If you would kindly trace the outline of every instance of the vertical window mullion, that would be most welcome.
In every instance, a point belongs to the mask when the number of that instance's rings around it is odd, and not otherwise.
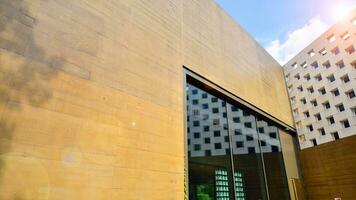
[[[267,198],[268,200],[270,199],[269,194],[267,178],[265,166],[264,157],[261,146],[260,134],[258,128],[258,122],[257,117],[255,117],[256,131],[257,133],[258,145],[260,152],[262,165],[264,181],[265,185],[266,195],[267,193]]]
[[[231,112],[229,110],[227,104],[225,107],[225,110],[227,114],[227,119],[228,131],[229,141],[230,153],[231,163],[232,177],[233,195],[233,199],[235,200],[236,198],[236,188],[235,177],[234,162],[233,155],[232,132],[234,132],[230,130],[232,130],[230,122],[230,116],[232,120]]]

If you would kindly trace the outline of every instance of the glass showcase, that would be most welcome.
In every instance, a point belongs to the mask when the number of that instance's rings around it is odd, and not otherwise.
[[[191,84],[187,84],[186,92],[187,96],[187,126],[189,200],[266,200],[264,199],[282,200],[290,199],[279,137],[278,128],[265,121],[258,118],[246,110],[231,104],[224,100],[210,93]]]

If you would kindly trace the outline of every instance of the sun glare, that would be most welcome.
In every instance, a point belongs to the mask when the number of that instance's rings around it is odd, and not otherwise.
[[[352,5],[353,6],[340,3],[335,5],[331,8],[332,10],[332,16],[333,20],[338,21],[339,21],[345,18],[352,10],[356,9],[356,4]]]
[[[347,15],[350,10],[350,9],[343,5],[336,5],[333,10],[333,16],[334,20],[338,21],[342,19]]]

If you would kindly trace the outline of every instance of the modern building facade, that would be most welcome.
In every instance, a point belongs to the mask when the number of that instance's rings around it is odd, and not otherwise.
[[[355,96],[356,86],[356,10],[353,10],[350,14],[333,26],[288,62],[284,67],[284,71],[291,104],[297,130],[300,147],[300,161],[303,174],[303,182],[309,199],[355,199],[356,175],[356,100]]]
[[[286,80],[298,134],[300,146],[302,149],[333,141],[356,134],[356,100],[355,96],[356,82],[356,54],[355,50],[356,46],[356,9],[348,17],[332,27],[287,63],[284,67]]]
[[[204,89],[199,88],[189,83],[187,85],[187,95],[188,139],[187,143],[188,147],[189,196],[189,199],[217,199],[221,200],[230,199],[236,199],[240,200],[251,199],[290,199],[281,142],[279,135],[284,133],[280,133],[276,126],[260,118],[256,114],[252,113],[247,109],[230,102],[223,98],[219,98]]]
[[[184,0],[129,0],[110,1],[82,0],[70,1],[2,0],[0,7],[0,199],[104,199],[147,200],[195,198],[199,195],[207,195],[216,199],[250,199],[256,197],[263,199],[295,199],[294,185],[300,179],[294,147],[295,131],[282,68],[246,31],[211,0],[202,1]],[[196,89],[209,100],[218,98],[218,102],[209,102],[208,106],[219,110],[203,110],[204,98],[199,96],[198,103],[186,99],[188,95],[193,101]],[[201,177],[201,172],[198,168],[208,170],[207,177]],[[201,115],[196,115],[194,106],[199,106]],[[211,145],[206,144],[208,137]],[[228,111],[225,116],[223,109]]]

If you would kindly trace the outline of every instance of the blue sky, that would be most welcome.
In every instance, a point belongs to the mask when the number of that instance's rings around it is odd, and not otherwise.
[[[350,9],[356,5],[356,0],[214,0],[239,23],[263,46],[283,65],[289,59],[305,47],[339,19],[341,15],[347,13]]]

